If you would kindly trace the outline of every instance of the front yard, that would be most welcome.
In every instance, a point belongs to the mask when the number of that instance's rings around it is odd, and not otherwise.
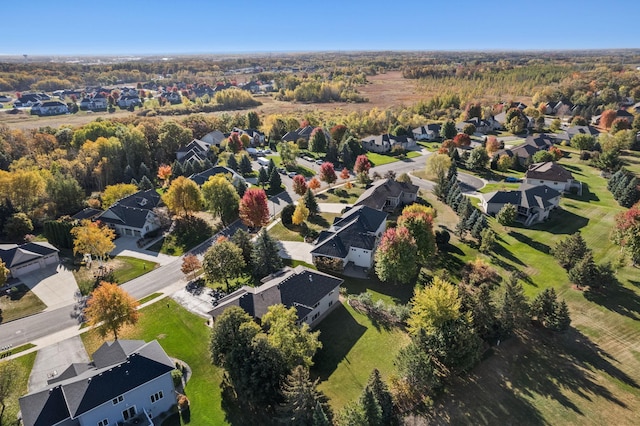
[[[4,426],[19,426],[23,423],[17,421],[17,415],[20,409],[19,407],[18,398],[27,393],[28,389],[28,379],[36,357],[36,351],[12,360],[2,362],[7,364],[8,369],[16,373],[16,380],[8,390],[4,402],[6,406],[0,418],[0,424]]]
[[[99,277],[121,284],[138,277],[156,268],[160,264],[150,261],[124,256],[118,256],[104,263],[104,268],[100,269],[99,262],[95,261],[92,262],[91,269],[84,266],[77,266],[73,271],[74,276],[80,290],[83,295],[88,295],[93,289]]]
[[[0,323],[4,323],[38,313],[44,310],[47,306],[23,283],[5,290],[0,297]]]
[[[334,213],[321,213],[317,215],[309,217],[306,223],[306,228],[301,225],[284,225],[281,220],[268,231],[275,240],[284,241],[296,241],[300,242],[304,240],[305,233],[311,231],[317,233],[330,227],[336,217],[340,216],[340,214]]]

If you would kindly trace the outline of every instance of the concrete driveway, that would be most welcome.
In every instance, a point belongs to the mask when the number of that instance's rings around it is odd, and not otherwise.
[[[351,205],[350,204],[334,203],[318,203],[319,210],[324,213],[342,213],[342,212],[346,207],[350,207]]]
[[[79,290],[72,272],[62,265],[52,265],[45,268],[19,277],[20,281],[24,283],[27,287],[47,305],[46,312],[76,303],[76,295]]]
[[[51,379],[59,375],[72,363],[89,363],[89,357],[82,342],[80,336],[75,336],[43,348],[38,351],[29,379],[28,388],[29,392],[33,392],[47,387],[47,380]]]
[[[175,261],[177,257],[138,248],[137,243],[137,238],[119,237],[114,242],[115,246],[114,250],[110,253],[113,256],[126,256],[149,261],[155,262],[163,266]]]
[[[277,244],[279,245],[280,249],[279,253],[282,258],[298,260],[303,261],[307,263],[312,264],[312,257],[310,252],[313,246],[311,244],[303,242],[282,241],[278,241]]]

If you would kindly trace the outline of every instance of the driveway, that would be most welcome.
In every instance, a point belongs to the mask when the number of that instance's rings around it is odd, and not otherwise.
[[[313,246],[311,244],[303,242],[282,241],[278,241],[277,244],[279,245],[280,249],[279,253],[282,258],[298,260],[303,261],[307,263],[312,264],[312,257],[310,252]]]
[[[346,207],[350,207],[351,205],[350,204],[332,203],[318,203],[319,210],[324,213],[342,213],[342,212]]]
[[[113,256],[127,256],[139,259],[155,262],[163,266],[173,262],[177,257],[164,254],[148,250],[140,249],[137,245],[137,238],[119,237],[114,242],[115,246],[114,250],[110,253]]]
[[[29,378],[28,389],[30,393],[47,387],[47,380],[55,377],[62,373],[71,363],[88,363],[90,360],[79,335],[42,348],[38,352]]]
[[[46,311],[53,310],[76,303],[76,296],[79,291],[78,287],[72,272],[62,265],[51,265],[46,268],[18,277],[27,287],[47,305]]]

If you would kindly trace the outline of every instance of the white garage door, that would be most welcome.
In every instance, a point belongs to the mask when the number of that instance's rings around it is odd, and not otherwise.
[[[12,268],[12,275],[16,277],[20,276],[39,269],[39,264],[37,261],[29,264],[22,265]]]
[[[45,257],[44,258],[45,264],[48,265],[58,263],[58,258],[57,254],[51,254]]]

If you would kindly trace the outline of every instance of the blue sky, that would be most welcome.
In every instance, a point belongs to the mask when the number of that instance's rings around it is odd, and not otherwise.
[[[637,20],[640,15],[640,0],[551,0],[523,1],[487,0],[397,1],[325,0],[321,2],[276,1],[164,0],[4,0],[0,6],[3,34],[0,38],[0,54],[22,55],[92,55],[181,54],[249,52],[366,50],[531,50],[640,48],[640,33],[637,29]]]

